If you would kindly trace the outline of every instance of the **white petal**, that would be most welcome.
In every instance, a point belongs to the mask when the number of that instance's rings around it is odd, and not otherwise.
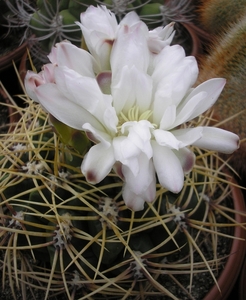
[[[85,12],[81,14],[81,23],[76,22],[81,28],[86,44],[90,52],[97,61],[100,67],[101,71],[110,69],[109,59],[112,46],[118,26],[118,24],[115,15],[106,8],[106,6],[101,6],[95,7],[90,5]]]
[[[129,167],[133,173],[134,174],[136,175],[139,171],[138,156],[141,152],[139,148],[126,137],[124,136],[119,136],[115,138],[114,137],[113,142],[115,160],[120,162],[124,165]]]
[[[130,189],[126,183],[123,187],[122,195],[125,203],[127,207],[135,211],[139,211],[144,209],[144,203],[147,202],[153,202],[153,201],[155,198],[156,190],[156,186],[154,181],[152,184],[151,182],[148,188],[148,189],[141,194],[140,195],[136,194],[132,191]]]
[[[183,48],[179,45],[175,45],[171,46],[168,46],[164,47],[162,51],[157,55],[155,57],[153,63],[153,74],[151,74],[154,80],[154,82],[159,83],[159,82],[162,78],[171,74],[176,68],[180,66],[182,62],[185,57],[185,53]]]
[[[145,113],[150,107],[152,99],[152,80],[150,76],[144,72],[139,70],[134,66],[130,67],[124,66],[120,72],[118,72],[116,76],[113,76],[112,81],[111,88],[113,99],[113,104],[117,112],[118,113],[122,112],[127,115],[129,110],[134,106],[138,106],[139,110],[139,114]]]
[[[193,113],[201,108],[198,108],[204,105],[204,104],[202,103],[206,101],[207,93],[204,91],[202,91],[192,97],[181,110],[181,106],[178,106],[176,112],[176,118],[175,122],[170,126],[173,126],[166,129],[171,129],[176,127],[188,121],[189,120],[193,119]]]
[[[145,153],[148,158],[152,158],[152,148],[150,142],[151,137],[151,133],[150,131],[153,127],[153,126],[149,121],[145,120],[143,120],[139,121],[127,122],[122,125],[122,133],[125,133],[125,129],[127,129],[129,133],[128,136],[128,140],[136,146],[141,152]]]
[[[175,33],[174,28],[174,22],[173,22],[163,27],[158,27],[153,30],[149,31],[149,37],[148,42],[150,51],[156,54],[160,52],[163,48],[171,43]]]
[[[161,146],[163,146],[167,147],[171,149],[179,149],[180,142],[177,139],[170,131],[160,130],[162,129],[158,129],[154,131],[153,134],[155,137],[156,142]]]
[[[165,110],[161,118],[161,119],[160,123],[159,128],[165,130],[169,128],[172,128],[173,123],[175,122],[176,116],[176,106],[174,105],[169,105]],[[155,114],[158,118],[158,114],[159,113]],[[158,110],[161,111],[161,109]]]
[[[104,128],[99,120],[98,121],[95,117],[82,107],[76,103],[70,101],[70,99],[65,96],[60,91],[55,84],[50,83],[37,87],[36,92],[39,101],[43,107],[57,119],[62,122],[71,127],[76,129],[81,130],[84,123],[90,123],[96,128],[100,130],[104,131]]]
[[[231,132],[219,128],[211,127],[204,127],[203,130],[203,134],[202,138],[193,143],[193,145],[202,148],[210,150],[217,151],[224,153],[229,154],[233,152],[238,149],[239,145],[239,137],[235,134]]]
[[[72,101],[77,104],[82,106],[85,109],[91,112],[94,112],[103,95],[101,91],[95,78],[88,77],[82,76],[80,74],[73,70],[64,66],[65,67],[58,67],[55,72],[55,76],[57,88]]]
[[[82,173],[85,175],[86,179],[89,183],[94,184],[98,183],[102,180],[108,175],[112,168],[115,162],[114,154],[112,146],[104,143],[100,143],[90,148],[89,152],[86,154],[83,160],[81,168]]]
[[[91,114],[100,121],[105,126],[108,131],[116,132],[116,126],[118,123],[118,118],[116,114],[115,110],[112,106],[112,96],[110,95],[103,94],[95,78],[81,76],[76,72],[72,70],[65,67],[61,68],[58,67],[55,73],[56,83],[59,90],[72,102],[80,106]]]
[[[111,67],[113,74],[117,74],[125,66],[131,67],[134,66],[138,69],[142,71],[146,72],[148,67],[149,61],[149,51],[147,43],[148,31],[147,26],[142,22],[140,21],[131,25],[120,23],[120,27],[117,33],[116,39],[113,45],[110,59]]]
[[[152,160],[150,160],[144,155],[146,154],[142,154],[138,156],[139,170],[137,174],[133,174],[131,170],[126,166],[122,165],[122,172],[125,179],[125,183],[123,191],[123,198],[127,205],[129,207],[135,210],[139,210],[143,209],[144,201],[151,202],[155,199],[156,189],[155,172],[153,166]]]
[[[60,67],[65,66],[71,69],[84,76],[94,77],[94,68],[98,68],[94,59],[90,53],[70,43],[66,42],[56,43],[56,57],[50,55],[50,59]]]
[[[122,192],[122,196],[126,205],[129,209],[131,209],[134,211],[139,211],[144,209],[144,206],[145,200],[143,196],[144,195],[137,195],[128,188],[126,184],[123,187]]]
[[[194,89],[192,91],[180,104],[177,109],[177,119],[179,120],[183,119],[183,115],[187,115],[186,122],[196,117],[204,112],[210,108],[217,100],[220,94],[224,87],[226,80],[222,78],[215,78],[206,81]],[[175,126],[179,125],[184,121],[178,121]],[[195,100],[197,96],[197,106],[194,102],[194,98]]]
[[[87,29],[92,31],[96,31],[104,33],[108,38],[113,39],[118,26],[118,24],[114,13],[110,11],[106,8],[107,7],[103,5],[97,7],[93,6],[89,6],[85,12],[81,14],[80,18],[81,22],[82,25]],[[83,34],[84,36],[84,31]],[[89,36],[88,39],[90,38]]]
[[[196,127],[194,128],[189,128],[173,130],[170,132],[177,138],[175,139],[179,140],[179,148],[182,148],[191,145],[202,137],[203,133],[203,127]]]
[[[152,141],[153,155],[153,161],[154,165],[160,184],[165,188],[169,190],[174,193],[180,192],[183,186],[184,180],[184,173],[179,159],[172,150],[166,147],[161,146],[154,141]]]

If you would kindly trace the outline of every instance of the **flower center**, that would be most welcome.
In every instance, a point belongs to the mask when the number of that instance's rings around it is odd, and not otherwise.
[[[137,122],[143,120],[149,121],[154,128],[157,128],[157,125],[152,123],[150,119],[153,113],[151,110],[146,110],[145,112],[141,113],[140,114],[140,110],[138,106],[134,106],[129,110],[128,110],[127,114],[120,112],[120,115],[118,116],[119,120],[117,128],[119,132],[120,130],[121,132],[122,125],[127,122],[131,122],[135,121]]]

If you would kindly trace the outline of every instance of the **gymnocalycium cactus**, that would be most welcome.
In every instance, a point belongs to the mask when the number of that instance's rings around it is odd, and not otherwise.
[[[164,26],[173,21],[177,23],[177,26],[178,32],[182,32],[182,37],[179,38],[180,42],[184,42],[185,32],[181,30],[178,24],[180,22],[187,22],[191,20],[193,7],[190,0],[181,1],[147,0],[106,0],[102,1],[96,0],[40,0],[35,1],[23,0],[4,0],[9,8],[10,12],[6,14],[6,18],[9,23],[9,28],[23,26],[26,30],[22,40],[30,40],[32,54],[43,63],[47,61],[47,56],[51,49],[56,43],[66,39],[79,47],[81,43],[81,29],[74,23],[80,20],[80,14],[86,10],[89,5],[106,5],[117,17],[120,21],[129,11],[136,11],[144,22],[151,28],[159,26]]]
[[[223,256],[218,256],[219,237],[231,239],[232,235],[223,231],[227,227],[240,226],[231,215],[235,210],[224,205],[230,201],[230,188],[227,177],[222,171],[226,164],[213,150],[201,150],[197,147],[205,144],[231,152],[237,148],[238,137],[222,130],[208,127],[209,115],[199,115],[205,110],[205,106],[191,110],[187,109],[190,99],[215,101],[224,82],[220,79],[209,82],[195,89],[190,88],[196,73],[196,61],[192,58],[185,58],[180,47],[170,47],[170,26],[150,32],[134,13],[130,13],[123,22],[116,26],[116,38],[111,41],[107,38],[103,50],[93,49],[93,41],[85,40],[88,48],[95,56],[66,42],[62,42],[53,49],[50,58],[52,63],[44,66],[40,74],[29,73],[26,78],[27,93],[42,104],[36,104],[24,94],[25,108],[19,108],[20,119],[13,131],[1,136],[0,178],[1,214],[1,234],[0,249],[5,251],[3,262],[3,277],[8,276],[14,296],[16,283],[25,298],[27,285],[32,289],[37,288],[45,291],[44,300],[50,296],[65,293],[69,299],[120,299],[142,299],[160,296],[170,299],[191,298],[194,292],[193,287],[201,272],[208,273],[216,285],[216,275],[223,263]],[[95,184],[88,183],[91,172],[82,175],[80,167],[88,158],[88,151],[103,141],[110,147],[113,138],[128,139],[129,149],[123,148],[121,152],[131,154],[127,158],[142,157],[131,145],[130,141],[138,145],[145,142],[141,150],[147,156],[150,169],[156,171],[160,180],[154,184],[153,194],[152,180],[146,188],[151,197],[145,203],[145,194],[141,193],[127,200],[134,191],[129,180],[128,164],[122,159],[115,162],[115,168]],[[129,97],[124,103],[129,106],[129,101],[136,100],[127,115],[122,107],[122,113],[117,115],[119,122],[115,136],[109,129],[116,117],[109,119],[119,102],[110,101],[112,88],[126,87],[121,80],[118,86],[112,83],[115,69],[121,75],[122,70],[138,75],[129,95],[136,89],[135,99]],[[172,160],[171,167],[175,165],[176,173],[162,160],[163,168],[168,168],[174,180],[176,175],[179,189],[177,194],[171,192],[163,185],[169,183],[171,188],[176,188],[176,183],[164,178],[159,165],[152,165],[151,148],[148,143],[148,137],[156,148],[158,141],[172,159],[174,153],[180,159]],[[167,144],[163,144],[163,125],[170,121],[164,112],[160,124],[153,121],[152,114],[159,114],[154,108],[161,108],[170,100],[165,110],[177,113],[175,120],[186,120],[185,124],[178,123],[175,129],[171,126],[165,130]],[[159,82],[159,87],[164,86],[171,96],[163,99],[154,97],[161,94],[162,90],[156,91],[158,77],[163,78],[163,58],[177,49],[175,57],[179,59],[174,69],[168,65],[166,81]],[[191,77],[175,95],[176,89],[168,89],[177,74],[171,72],[177,69],[181,75],[187,69],[191,71]],[[76,102],[79,116],[88,120],[85,126],[71,128],[68,121],[67,114],[72,125],[76,115],[70,102],[65,105],[64,96]],[[71,81],[61,79],[70,74],[74,85],[81,74],[81,70],[87,72],[79,83],[81,89],[84,82],[88,90],[69,89]],[[129,49],[118,57],[114,41],[120,41],[121,33],[128,42],[124,44]],[[146,175],[141,172],[134,183],[141,189]],[[67,49],[82,56],[88,60],[76,60],[77,56],[67,55]],[[150,134],[135,125],[147,124],[152,120],[152,126],[143,126],[150,129]],[[148,88],[153,87],[153,98],[147,93],[142,93],[140,88]],[[178,274],[188,274],[185,285],[179,280]],[[136,29],[139,34],[138,39],[127,39],[127,34],[134,34]],[[54,97],[55,85],[60,85],[60,97]],[[153,39],[149,49],[158,49],[154,53],[149,51],[148,34]],[[216,139],[206,136],[206,132],[214,132]],[[178,292],[178,296],[167,285],[171,283]],[[100,163],[97,168],[99,173],[106,167]],[[81,100],[92,92],[94,97],[87,97],[87,102]],[[108,60],[104,51],[115,57]],[[145,87],[138,78],[147,79]],[[213,96],[207,92],[212,86],[214,90]],[[50,106],[45,102],[48,94],[51,102]],[[112,69],[102,69],[108,62]],[[105,119],[100,119],[101,114],[107,112]],[[124,129],[128,128],[129,136],[124,135]],[[89,80],[96,89],[90,90]],[[44,112],[41,105],[51,114]],[[141,70],[142,62],[147,64]],[[211,250],[206,253],[207,244]],[[110,132],[112,140],[107,139]],[[135,134],[131,140],[130,132]],[[128,61],[124,56],[125,52],[128,56]],[[102,13],[109,13],[103,8]],[[99,28],[88,28],[93,31]],[[215,134],[220,131],[220,137]],[[101,102],[97,100],[99,94]]]
[[[153,203],[146,203],[142,211],[135,212],[127,208],[122,198],[122,181],[112,172],[99,184],[94,186],[88,183],[80,171],[80,165],[88,144],[84,143],[85,149],[76,150],[76,136],[84,137],[82,132],[74,132],[74,148],[65,145],[50,125],[48,115],[34,102],[23,96],[26,102],[24,108],[17,108],[21,117],[13,132],[1,135],[0,144],[1,149],[0,166],[1,231],[0,249],[5,251],[2,266],[3,279],[8,278],[14,296],[18,287],[25,299],[27,285],[35,300],[34,289],[44,291],[44,299],[57,294],[66,294],[69,299],[128,299],[144,299],[161,296],[161,299],[183,299],[197,295],[196,286],[201,273],[208,273],[215,283],[226,256],[217,253],[217,248],[221,243],[220,238],[229,240],[233,238],[225,228],[238,225],[232,216],[234,210],[226,206],[230,201],[230,189],[227,177],[223,174],[224,163],[215,152],[193,149],[197,154],[196,164],[190,174],[186,176],[183,190],[178,194],[173,194],[159,184],[156,185],[157,192]],[[208,120],[209,115],[200,117],[197,122],[204,125]],[[179,273],[185,279],[186,286],[182,286],[183,278],[180,282]],[[178,295],[172,293],[175,289]],[[198,124],[194,121],[191,126]]]

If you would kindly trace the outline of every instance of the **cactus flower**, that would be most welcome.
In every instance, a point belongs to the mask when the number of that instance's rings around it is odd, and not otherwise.
[[[160,185],[177,194],[182,189],[184,182],[184,175],[192,170],[196,157],[188,146],[193,145],[229,154],[238,148],[238,136],[230,132],[218,128],[198,126],[194,128],[182,125],[208,110],[215,103],[225,84],[225,80],[220,78],[209,80],[192,89],[198,75],[197,63],[194,57],[186,57],[183,48],[178,45],[169,46],[173,35],[173,24],[150,31],[134,12],[129,13],[117,25],[115,16],[104,7],[90,7],[81,17],[81,27],[89,52],[79,48],[66,41],[57,44],[49,56],[51,63],[45,66],[39,74],[28,71],[25,81],[27,93],[58,120],[75,129],[84,130],[87,136],[94,144],[85,155],[81,169],[88,182],[95,184],[104,179],[113,168],[124,181],[123,198],[127,206],[135,211],[143,209],[145,201],[150,202],[155,199],[156,189],[156,173]],[[104,22],[104,26],[87,20],[98,19],[98,13]],[[111,47],[105,47],[105,43]]]

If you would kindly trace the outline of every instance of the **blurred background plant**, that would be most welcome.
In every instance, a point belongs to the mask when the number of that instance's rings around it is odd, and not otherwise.
[[[18,28],[23,28],[24,32],[20,39],[20,44],[28,40],[35,63],[38,61],[42,64],[47,62],[47,55],[55,43],[67,39],[79,47],[81,40],[81,30],[74,22],[80,20],[80,13],[86,10],[89,5],[105,5],[116,14],[119,20],[123,18],[125,14],[133,10],[137,12],[142,20],[151,28],[159,26],[164,26],[171,22],[176,22],[176,33],[173,44],[182,44],[186,50],[188,54],[197,54],[199,46],[199,40],[194,32],[194,28],[198,27],[193,25],[194,11],[194,6],[191,0],[132,0],[106,0],[102,1],[96,0],[22,0],[3,0],[4,10],[5,10],[4,17],[7,22],[8,31],[6,35],[12,35],[12,30]]]

